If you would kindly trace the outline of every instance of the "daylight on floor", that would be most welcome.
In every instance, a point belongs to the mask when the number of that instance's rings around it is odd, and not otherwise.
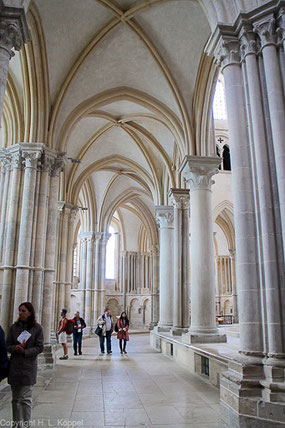
[[[0,324],[0,427],[54,427],[263,428],[285,427],[285,0],[0,0]]]

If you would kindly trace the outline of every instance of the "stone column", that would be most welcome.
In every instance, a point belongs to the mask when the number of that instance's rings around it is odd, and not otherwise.
[[[103,313],[105,305],[105,283],[106,263],[106,249],[107,243],[111,235],[110,233],[106,232],[104,232],[101,239],[99,244],[100,250],[100,299],[99,297],[100,304],[100,313]]]
[[[11,312],[7,309],[12,307],[13,275],[15,258],[16,240],[18,209],[21,177],[22,159],[19,147],[14,146],[10,151],[11,155],[11,165],[8,207],[6,226],[7,229],[5,245],[4,262],[4,267],[2,288],[1,311],[1,327],[7,332],[12,320]]]
[[[38,163],[43,151],[43,144],[22,143],[21,146],[22,154],[25,163],[24,172],[23,183],[22,204],[18,242],[18,251],[16,271],[14,302],[14,307],[13,314],[15,320],[18,316],[18,307],[22,301],[28,301],[28,288],[30,269],[31,269],[30,262],[31,255],[32,235],[36,184]]]
[[[122,266],[121,283],[122,302],[122,309],[125,310],[126,310],[126,302],[127,284],[127,255],[125,251],[121,253]]]
[[[65,290],[65,307],[70,314],[71,318],[74,315],[70,313],[71,307],[71,288],[73,281],[73,256],[74,234],[74,223],[78,212],[78,208],[76,205],[68,204],[70,211],[68,221],[68,234],[66,254],[67,259],[66,262]]]
[[[186,156],[183,161],[179,169],[190,188],[190,206],[191,218],[190,222],[191,234],[191,324],[188,335],[184,335],[183,341],[189,341],[192,343],[199,342],[225,341],[225,337],[219,336],[216,325],[215,292],[214,255],[213,232],[212,203],[212,194],[211,187],[214,182],[211,177],[218,172],[218,167],[221,161],[219,157],[208,157]]]
[[[66,276],[67,254],[68,227],[70,211],[68,207],[65,207],[65,202],[58,202],[59,216],[59,220],[61,228],[61,234],[59,242],[58,254],[59,270],[58,293],[57,292],[58,306],[58,312],[60,312],[62,308],[65,308],[65,286]]]
[[[94,232],[88,232],[84,234],[87,242],[86,251],[86,278],[85,301],[85,320],[87,327],[91,326],[92,320],[92,299],[93,291],[92,287],[93,283],[93,264],[94,236]]]
[[[59,176],[60,172],[64,166],[64,160],[59,158],[60,159],[55,159],[51,167],[50,174],[48,212],[47,221],[46,238],[47,236],[45,251],[45,264],[44,279],[43,294],[42,317],[42,323],[44,334],[44,340],[46,344],[49,344],[51,340],[52,309],[54,289],[55,262],[56,252],[57,213],[58,208],[57,205],[58,198]]]
[[[86,271],[87,251],[87,241],[84,233],[80,233],[79,235],[80,243],[80,249],[81,247],[80,254],[80,288],[82,293],[81,298],[81,309],[82,315],[85,320],[86,316],[85,298],[86,294]]]
[[[275,17],[271,14],[254,24],[254,30],[258,35],[261,41],[261,49],[263,60],[268,100],[271,127],[275,159],[278,184],[283,241],[283,248],[285,248],[285,148],[284,144],[285,126],[285,120],[284,122],[285,113],[284,96],[281,75],[280,64],[277,51],[277,40]],[[252,90],[257,96],[256,92],[259,88],[257,84],[252,83]],[[250,57],[251,61],[251,66],[255,67],[254,59]]]
[[[172,200],[174,208],[174,273],[173,326],[171,330],[172,334],[178,335],[188,330],[189,326],[189,311],[190,307],[189,302],[190,287],[189,250],[189,222],[190,218],[189,213],[189,189],[170,189],[169,196]]]
[[[48,211],[48,207],[51,167],[55,160],[45,154],[41,167],[40,178],[40,183],[38,205],[37,220],[35,241],[34,270],[32,293],[32,300],[36,313],[36,319],[40,320],[42,312],[42,302],[44,278],[44,273],[46,238]]]
[[[236,270],[238,289],[238,297],[240,328],[240,346],[244,353],[244,358],[249,360],[262,358],[263,354],[262,322],[261,317],[261,307],[259,291],[258,253],[257,246],[257,228],[255,215],[254,192],[252,173],[252,167],[249,138],[247,130],[248,126],[246,117],[243,76],[240,65],[239,46],[238,39],[228,38],[222,41],[218,58],[222,61],[228,117],[229,135],[231,143],[232,183],[236,238]]]
[[[4,177],[3,189],[1,194],[3,195],[2,199],[1,210],[0,233],[0,260],[3,260],[3,248],[4,236],[4,232],[6,221],[7,208],[8,198],[8,193],[9,187],[11,160],[9,156],[6,152],[3,153],[4,159],[2,160],[1,167],[1,176],[3,172],[5,179]]]
[[[159,267],[160,288],[159,293],[159,310],[160,314],[159,317],[158,330],[167,331],[173,326],[173,280],[174,276],[173,255],[173,219],[174,221],[173,207],[169,206],[157,206],[155,209],[156,219],[160,232],[160,243],[159,252],[160,256]]]
[[[232,282],[232,287],[233,307],[233,323],[238,323],[239,319],[238,314],[238,305],[237,296],[236,277],[235,257],[235,249],[229,249],[230,256],[231,260],[231,264]]]
[[[102,233],[100,232],[96,232],[95,235],[95,247],[94,268],[94,305],[93,320],[93,324],[95,327],[97,319],[100,315],[100,244],[99,244],[102,237]]]
[[[106,246],[109,238],[111,234],[103,232],[95,232],[95,240],[96,244],[95,249],[95,293],[94,316],[94,325],[96,325],[96,321],[98,317],[102,314],[104,310],[105,300],[105,281],[106,259]]]
[[[5,92],[10,59],[15,55],[13,49],[19,51],[22,47],[23,43],[29,42],[29,32],[25,15],[24,8],[20,7],[12,7],[4,5],[1,1],[0,10],[1,17],[0,20],[0,31],[1,35],[0,40],[0,117],[1,119],[3,109]]]
[[[157,245],[153,245],[150,250],[151,251],[152,277],[151,300],[151,323],[150,328],[154,328],[158,323],[159,317],[159,250]]]

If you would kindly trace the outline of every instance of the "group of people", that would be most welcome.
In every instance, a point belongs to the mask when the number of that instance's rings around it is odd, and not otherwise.
[[[43,351],[44,345],[43,329],[40,324],[36,322],[35,313],[32,303],[25,302],[19,305],[19,315],[17,320],[10,328],[5,342],[4,330],[0,327],[0,381],[7,377],[12,391],[12,402],[13,426],[19,428],[29,427],[32,413],[32,395],[33,387],[36,383],[37,371],[37,356]],[[101,356],[105,351],[105,338],[107,345],[107,353],[111,355],[111,337],[114,325],[110,310],[106,308],[103,315],[98,318],[97,323],[101,330],[99,338]],[[121,354],[126,354],[126,343],[129,339],[128,328],[129,330],[129,323],[126,312],[122,312],[121,316],[116,323],[117,338],[119,342]],[[74,355],[82,355],[82,340],[83,330],[86,326],[84,319],[80,317],[80,313],[78,312],[74,316],[73,343]],[[57,332],[59,341],[62,345],[64,354],[59,358],[63,360],[68,359],[67,337],[66,332],[68,320],[66,316],[67,312],[65,308],[61,310],[61,318]],[[10,359],[8,359],[8,353],[10,353]]]
[[[129,321],[125,311],[122,312],[120,317],[115,324],[111,315],[109,308],[105,308],[104,314],[99,317],[97,321],[97,325],[100,329],[99,341],[101,353],[100,352],[101,357],[105,352],[105,340],[106,342],[107,354],[112,355],[111,342],[111,338],[114,328],[117,333],[117,338],[119,341],[119,345],[121,354],[127,354],[126,348],[126,344],[129,339],[129,335],[128,331],[129,327]],[[77,311],[73,320],[74,324],[73,335],[73,343],[74,355],[82,355],[82,342],[83,330],[86,326],[84,319],[80,317],[80,313]],[[68,320],[66,316],[67,312],[67,309],[61,309],[61,318],[57,332],[59,344],[62,344],[63,350],[63,354],[60,358],[60,360],[64,360],[68,359],[67,336],[66,332]]]

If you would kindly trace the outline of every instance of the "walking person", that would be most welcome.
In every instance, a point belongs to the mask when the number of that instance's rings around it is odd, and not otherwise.
[[[0,381],[4,379],[8,376],[8,362],[9,362],[7,354],[7,350],[5,340],[5,335],[3,330],[1,326],[0,327]]]
[[[43,331],[41,325],[36,322],[35,313],[33,306],[30,302],[25,302],[19,305],[19,316],[17,321],[10,327],[6,341],[7,349],[11,354],[8,381],[11,387],[12,393],[13,426],[18,427],[27,427],[31,425],[32,407],[32,393],[33,387],[36,383],[37,373],[37,355],[43,351]]]
[[[113,323],[112,316],[111,316],[109,308],[105,308],[104,314],[98,318],[97,323],[102,329],[102,332],[99,338],[101,353],[100,355],[103,355],[105,351],[104,345],[105,339],[106,337],[107,347],[107,354],[112,354],[111,345],[111,337],[113,329]]]
[[[57,330],[58,338],[58,343],[62,345],[63,351],[64,352],[63,356],[58,359],[62,360],[67,360],[68,358],[67,338],[66,330],[67,326],[67,322],[68,322],[66,317],[67,311],[66,309],[62,309],[60,314],[62,318],[59,323],[58,332]]]
[[[126,347],[126,342],[129,341],[129,332],[128,334],[129,326],[129,321],[127,317],[127,315],[125,311],[123,311],[120,317],[117,322],[117,327],[118,331],[117,334],[117,338],[119,341],[120,350],[121,354],[127,354]]]
[[[84,319],[80,317],[80,315],[79,311],[77,311],[74,318],[73,342],[74,355],[82,355],[82,342],[83,330],[86,326]],[[78,349],[78,354],[77,352]]]

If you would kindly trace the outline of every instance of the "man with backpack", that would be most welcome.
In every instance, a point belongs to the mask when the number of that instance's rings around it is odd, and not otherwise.
[[[68,321],[66,317],[67,311],[66,309],[62,309],[60,314],[62,318],[59,323],[58,331],[57,332],[58,336],[58,340],[60,344],[62,344],[64,355],[58,359],[63,360],[67,360],[68,358],[67,338],[66,330],[67,328]]]

